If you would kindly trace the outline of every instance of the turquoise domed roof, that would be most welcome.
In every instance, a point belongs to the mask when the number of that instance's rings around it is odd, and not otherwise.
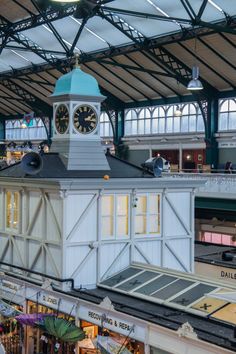
[[[53,95],[51,96],[56,96],[68,94],[72,94],[86,96],[96,96],[105,97],[101,93],[98,84],[97,80],[91,75],[84,72],[78,67],[76,67],[70,72],[62,76],[57,80]]]

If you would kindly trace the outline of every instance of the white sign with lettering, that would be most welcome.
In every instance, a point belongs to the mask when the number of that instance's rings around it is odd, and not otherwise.
[[[145,327],[129,322],[127,320],[120,317],[115,317],[108,312],[104,311],[104,312],[99,311],[81,305],[79,308],[78,313],[79,318],[87,321],[97,325],[100,327],[104,327],[108,329],[126,336],[137,339],[144,342],[145,340]]]
[[[49,295],[45,293],[41,293],[43,294],[40,294],[40,302],[44,303],[45,304],[50,307],[57,308],[59,303],[59,299],[53,296]]]
[[[1,283],[2,289],[3,287],[5,291],[16,292],[20,290],[21,286],[18,284],[13,283],[6,280],[1,280]]]
[[[232,148],[236,147],[236,142],[219,142],[219,148]]]

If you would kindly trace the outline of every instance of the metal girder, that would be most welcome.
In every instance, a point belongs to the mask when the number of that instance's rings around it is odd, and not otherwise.
[[[130,65],[126,64],[124,64],[117,62],[111,61],[104,59],[97,59],[96,62],[108,65],[120,67],[124,69],[130,69],[128,70],[138,71],[150,74],[154,74],[157,75],[170,77],[170,75],[164,72],[161,72],[156,70],[152,70],[147,68],[135,66]],[[174,75],[173,76],[174,78]]]
[[[10,27],[5,23],[1,23],[1,19],[0,22],[0,38],[5,36],[6,31],[8,30],[13,34],[33,28],[45,24],[47,24],[49,20],[50,22],[64,18],[70,16],[75,12],[76,6],[76,5],[71,6],[71,5],[67,6],[64,6],[60,8],[52,9],[48,10],[44,12],[44,16],[41,14],[35,15],[25,19],[12,23]]]
[[[57,65],[57,61],[58,59],[53,55],[42,48],[36,43],[32,41],[32,40],[21,33],[17,33],[13,34],[10,33],[9,36],[15,40],[13,41],[15,41],[23,46],[40,57],[47,62],[51,64],[56,67]],[[7,26],[11,26],[13,24],[10,22],[5,18],[1,15],[0,14],[0,18],[2,22],[7,24]],[[67,71],[63,72],[66,73],[66,72]]]
[[[134,27],[129,25],[128,23],[118,16],[109,11],[107,11],[102,8],[98,9],[98,14],[112,24],[135,43],[139,48],[139,50],[145,50],[146,53],[159,64],[162,68],[179,82],[186,86],[191,78],[191,69],[177,58],[161,45],[157,49],[153,49],[152,45],[152,41],[145,37],[141,32],[137,31]],[[208,92],[205,90],[204,94],[216,94],[217,90],[205,81],[204,84]]]
[[[31,48],[22,47],[14,45],[11,45],[11,40],[8,40],[7,43],[4,48],[17,51],[32,52]],[[57,55],[64,56],[65,53],[60,51],[48,50],[47,48],[47,53],[53,55]],[[38,53],[42,53],[45,51],[42,49],[38,48]]]
[[[123,9],[117,8],[113,8],[105,6],[104,5],[103,10],[108,11],[114,13],[126,15],[136,17],[148,19],[158,20],[167,22],[171,22],[175,21],[180,23],[191,24],[192,24],[192,21],[189,19],[176,17],[168,16],[169,17],[162,15],[152,14],[144,12],[140,12]]]
[[[84,18],[75,37],[71,47],[69,51],[69,54],[72,55],[73,55],[74,50],[79,39],[86,24],[88,20],[88,18]]]
[[[69,55],[69,49],[66,43],[65,43],[60,35],[56,29],[50,21],[49,22],[46,15],[42,10],[41,12],[40,8],[35,1],[36,0],[31,0],[31,1],[36,9],[42,16],[45,21],[46,21],[47,25],[50,29],[59,43],[60,43],[61,47],[65,50],[66,54]]]
[[[25,103],[31,107],[35,112],[35,113],[39,113],[39,115],[43,114],[44,115],[48,115],[50,118],[52,115],[52,108],[51,106],[20,86],[13,81],[9,79],[6,79],[2,81],[2,83],[5,87],[11,91],[19,97],[23,99]]]

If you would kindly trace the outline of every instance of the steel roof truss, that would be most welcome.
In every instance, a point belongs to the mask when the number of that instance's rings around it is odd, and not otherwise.
[[[29,105],[32,109],[33,110],[39,111],[44,114],[47,115],[51,116],[52,112],[52,107],[45,102],[40,99],[11,80],[9,79],[4,79],[2,83],[6,88],[15,93],[19,97],[24,99],[25,103]]]
[[[35,1],[36,0],[31,0],[32,3],[36,9],[42,16],[48,26],[54,35],[57,40],[60,44],[67,54],[69,54],[69,49],[65,42],[64,42],[62,38],[56,29],[51,22],[52,21],[49,21],[45,13],[41,11],[39,7]]]

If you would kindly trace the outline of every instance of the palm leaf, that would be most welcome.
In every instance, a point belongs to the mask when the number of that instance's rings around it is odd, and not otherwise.
[[[63,337],[63,339],[64,341],[73,342],[79,341],[85,338],[85,333],[79,328],[75,326],[71,326],[73,327],[68,330],[68,331]],[[75,327],[77,328],[74,328]]]
[[[57,335],[54,324],[54,320],[57,318],[45,318],[44,324],[47,332],[52,335],[56,337],[57,337]]]
[[[81,329],[70,322],[63,319],[62,318],[46,317],[44,321],[44,325],[45,331],[59,339],[60,339],[66,342],[76,342],[76,341],[84,339],[85,335],[83,331]]]

